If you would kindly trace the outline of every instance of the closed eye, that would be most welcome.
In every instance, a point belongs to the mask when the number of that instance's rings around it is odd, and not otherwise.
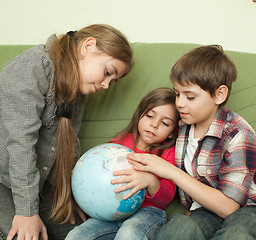
[[[154,117],[152,115],[148,114],[146,114],[146,117],[150,118]]]
[[[105,69],[105,76],[110,76],[110,73],[108,69]]]
[[[190,101],[195,99],[195,97],[191,97],[187,96],[187,99],[190,100]]]
[[[163,121],[162,120],[163,125],[167,126],[168,128],[170,125]]]

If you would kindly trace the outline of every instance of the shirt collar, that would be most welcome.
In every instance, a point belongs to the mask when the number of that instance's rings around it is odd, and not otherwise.
[[[207,132],[203,138],[206,136],[211,136],[219,138],[221,138],[223,131],[224,124],[227,118],[228,113],[229,115],[229,110],[228,110],[224,107],[220,107],[217,112]],[[185,125],[187,125],[181,120],[180,119],[179,126],[181,128]],[[189,127],[190,129],[190,125],[188,125]]]
[[[217,112],[209,128],[207,134],[206,132],[206,136],[213,136],[218,138],[222,138],[221,137],[223,133],[224,124],[225,124],[229,111],[224,107],[220,107]]]

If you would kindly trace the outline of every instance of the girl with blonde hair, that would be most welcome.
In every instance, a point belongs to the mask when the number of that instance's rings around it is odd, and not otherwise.
[[[52,36],[45,45],[36,46],[22,53],[5,65],[0,76],[0,130],[1,134],[0,149],[0,239],[13,239],[17,234],[19,240],[26,239],[38,239],[41,233],[42,239],[64,239],[68,231],[73,228],[75,221],[73,211],[76,205],[72,203],[72,196],[70,186],[71,175],[73,166],[79,156],[79,144],[77,136],[81,124],[85,100],[85,96],[108,88],[110,83],[122,77],[129,72],[133,64],[133,54],[131,46],[124,35],[116,29],[108,25],[94,24],[77,31],[71,31],[58,37]],[[78,209],[79,214],[81,219],[76,224],[86,219],[84,213]]]

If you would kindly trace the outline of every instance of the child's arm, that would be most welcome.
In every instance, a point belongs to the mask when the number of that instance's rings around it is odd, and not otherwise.
[[[140,171],[146,171],[151,172],[157,175],[167,179],[171,179],[175,184],[185,192],[192,198],[201,205],[206,208],[220,216],[220,217],[225,218],[239,208],[240,204],[225,195],[220,191],[204,184],[198,181],[180,169],[171,164],[166,161],[155,155],[147,154],[129,154],[128,157],[130,159],[129,162],[134,165],[134,169]]]
[[[142,189],[147,189],[147,193],[146,198],[150,198],[154,205],[162,209],[164,209],[172,200],[175,195],[176,191],[176,186],[173,181],[160,178],[151,173],[143,174],[139,171],[135,171],[131,169],[129,170],[121,170],[114,172],[114,176],[120,176],[120,178],[114,180],[110,183],[114,184],[127,183],[114,191],[117,193],[130,189],[132,190],[123,198],[127,199],[138,191]],[[175,164],[175,148],[174,147],[165,150],[161,157],[172,164]],[[118,137],[110,141],[116,143],[122,144],[132,149],[133,143],[133,138],[131,134],[129,134],[120,142],[117,141]]]
[[[168,204],[172,201],[175,195],[176,191],[176,186],[173,181],[165,179],[158,177],[151,173],[149,173],[146,175],[139,171],[129,170],[131,171],[124,171],[122,170],[114,172],[114,175],[125,175],[129,174],[132,175],[128,178],[122,177],[117,179],[112,183],[129,183],[115,190],[116,193],[129,189],[133,186],[131,191],[123,198],[126,199],[133,195],[137,191],[141,189],[146,188],[148,193],[147,192],[146,198],[151,199],[152,203],[156,206],[164,210]],[[171,164],[175,164],[174,157],[175,153],[174,148],[172,148],[165,151],[162,157]],[[147,184],[149,184],[148,186],[147,188]]]
[[[48,238],[47,232],[46,228],[38,214],[30,217],[18,215],[15,215],[13,220],[12,227],[8,235],[7,240],[9,240],[13,239],[16,234],[18,235],[18,239],[39,239],[39,235],[41,232],[41,236],[43,240],[47,240]]]
[[[117,193],[130,189],[132,190],[124,197],[124,199],[128,199],[130,197],[135,193],[140,190],[146,188],[150,196],[153,196],[158,190],[160,185],[160,181],[158,179],[154,174],[147,172],[136,171],[132,169],[122,169],[124,170],[119,170],[114,172],[113,175],[116,176],[122,176],[111,181],[112,184],[119,184],[126,183],[126,184],[114,190]]]
[[[6,65],[1,74],[1,111],[3,123],[5,127],[6,134],[8,138],[7,148],[9,156],[9,167],[5,171],[9,171],[10,183],[12,187],[13,198],[16,213],[8,239],[12,239],[16,233],[19,234],[18,239],[30,239],[38,239],[40,231],[46,240],[47,238],[46,229],[38,214],[38,208],[39,195],[38,197],[40,175],[37,163],[36,148],[38,141],[39,130],[42,125],[42,121],[41,117],[45,110],[46,94],[50,87],[48,80],[41,76],[49,74],[42,69],[42,57],[33,59],[33,63],[36,67],[32,68],[32,61],[21,66],[21,62],[24,62],[24,55],[19,56]],[[13,65],[21,67],[17,71],[13,71]],[[45,166],[48,166],[44,159],[43,159]],[[11,89],[10,86],[16,86]]]

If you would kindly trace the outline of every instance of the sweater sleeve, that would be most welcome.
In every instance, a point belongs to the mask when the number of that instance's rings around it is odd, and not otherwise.
[[[6,145],[9,156],[9,175],[16,213],[18,215],[32,216],[38,213],[39,197],[38,198],[40,173],[37,167],[37,156],[35,148],[38,140],[39,132],[42,122],[40,118],[44,110],[45,100],[45,95],[49,86],[44,66],[49,65],[49,63],[42,54],[40,54],[31,49],[15,58],[6,65],[1,74],[1,112],[3,124],[7,133]]]

